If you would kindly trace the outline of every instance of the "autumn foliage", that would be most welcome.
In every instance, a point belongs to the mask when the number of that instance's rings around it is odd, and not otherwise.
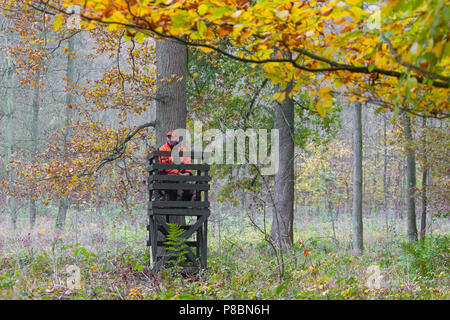
[[[102,73],[78,79],[68,79],[65,73],[58,74],[59,82],[63,84],[63,95],[70,94],[75,97],[74,103],[63,105],[61,110],[70,110],[71,115],[65,124],[48,126],[39,130],[42,138],[37,154],[31,156],[27,149],[17,149],[10,163],[4,165],[14,174],[13,189],[10,182],[2,181],[3,190],[15,190],[10,196],[28,199],[40,199],[44,205],[67,195],[72,202],[80,203],[87,202],[100,204],[106,199],[112,199],[123,204],[125,209],[140,201],[145,173],[145,156],[150,138],[144,128],[124,145],[123,141],[136,126],[130,125],[131,120],[145,112],[150,105],[155,90],[154,47],[150,40],[143,43],[124,42],[124,31],[108,31],[105,26],[86,31],[86,37],[91,39],[89,55],[85,56],[77,45],[74,51],[68,52],[67,39],[80,36],[80,30],[73,30],[62,26],[57,30],[53,29],[54,17],[35,9],[26,1],[15,1],[3,5],[3,16],[10,21],[7,32],[15,40],[1,50],[5,55],[9,55],[14,62],[14,71],[20,86],[33,90],[38,86],[43,96],[55,85],[43,75],[52,71],[59,60],[57,55],[62,53],[63,69],[68,58],[80,64],[84,59],[94,65],[102,63],[106,58],[115,63],[103,66]],[[106,112],[117,120],[105,120]],[[46,103],[44,99],[38,96],[36,102]],[[120,163],[113,162],[120,157]]]
[[[378,6],[376,1],[319,1],[265,0],[256,2],[243,0],[236,1],[146,0],[67,0],[47,5],[61,14],[56,20],[61,24],[66,8],[73,5],[81,6],[82,27],[89,29],[100,23],[108,25],[109,29],[127,30],[126,38],[140,41],[149,36],[162,36],[175,39],[204,51],[214,50],[239,60],[263,66],[263,74],[275,84],[280,83],[285,85],[292,80],[296,81],[292,93],[307,89],[319,113],[324,115],[333,104],[333,99],[343,95],[353,101],[357,99],[376,103],[385,108],[405,108],[415,112],[439,114],[449,109],[448,92],[450,81],[448,73],[449,52],[448,35],[448,9],[442,1],[405,1],[392,0]],[[283,101],[283,94],[274,97]]]

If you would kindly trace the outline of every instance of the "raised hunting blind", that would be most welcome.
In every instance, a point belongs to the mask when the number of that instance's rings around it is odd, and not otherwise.
[[[194,220],[185,225],[178,226],[183,231],[180,237],[186,246],[184,250],[185,260],[182,267],[184,272],[196,272],[207,267],[207,226],[210,213],[210,204],[208,199],[209,183],[211,179],[208,174],[210,166],[203,161],[209,157],[209,153],[186,151],[178,153],[180,157],[191,157],[193,164],[168,164],[159,162],[159,156],[172,156],[172,151],[157,151],[150,152],[149,159],[149,168],[148,187],[149,191],[148,220],[149,240],[147,244],[150,248],[150,260],[152,269],[156,271],[169,262],[169,253],[167,249],[171,246],[166,240],[170,230],[170,217],[177,216],[184,216],[188,220]],[[184,170],[191,170],[193,174],[187,176],[166,174],[165,170],[171,169]],[[179,190],[186,190],[193,195],[190,200],[180,199]]]

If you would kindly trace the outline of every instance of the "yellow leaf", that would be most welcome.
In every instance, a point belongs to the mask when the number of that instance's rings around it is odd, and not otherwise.
[[[370,15],[367,12],[357,7],[352,7],[348,10],[352,13],[352,16],[358,20],[364,17],[368,17]]]
[[[278,100],[282,93],[280,92],[278,92],[273,96],[272,101]]]
[[[278,98],[279,99],[277,99],[279,103],[282,103],[286,98],[286,92],[282,92]]]
[[[203,4],[199,6],[198,9],[198,13],[203,16],[208,10],[208,6],[204,4]]]
[[[63,22],[64,22],[65,18],[63,15],[58,15],[54,22],[53,27],[53,31],[56,31],[60,29]]]
[[[317,111],[323,119],[324,118],[326,117],[326,109],[323,104],[322,101],[318,101],[315,106]]]
[[[118,29],[119,27],[119,25],[117,24],[111,23],[113,24],[109,24],[107,28],[108,31],[113,31]]]
[[[141,44],[142,44],[144,40],[146,37],[146,35],[140,32],[139,32],[135,35],[134,40],[136,41]]]
[[[433,51],[438,59],[439,59],[441,55],[445,44],[446,44],[447,40],[443,40],[439,42],[438,42],[434,48]]]
[[[346,3],[347,4],[351,5],[353,6],[358,5],[363,1],[361,0],[347,0]]]
[[[331,88],[329,87],[323,87],[321,88],[320,88],[317,94],[321,99],[324,99],[331,98],[330,95]]]
[[[204,47],[199,47],[199,49],[198,47],[199,51],[206,53],[208,53],[213,51],[215,50],[210,48]]]

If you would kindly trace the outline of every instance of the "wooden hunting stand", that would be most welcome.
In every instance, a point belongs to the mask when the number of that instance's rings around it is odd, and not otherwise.
[[[149,156],[149,175],[148,179],[149,197],[148,210],[149,224],[147,228],[149,232],[149,240],[147,244],[150,248],[150,258],[152,269],[157,272],[168,260],[165,241],[158,240],[158,232],[166,238],[170,229],[168,224],[170,216],[189,216],[196,217],[196,221],[191,225],[180,226],[184,231],[181,237],[185,239],[188,246],[186,256],[188,265],[184,266],[184,272],[196,272],[207,267],[207,224],[210,213],[208,197],[209,183],[211,179],[208,174],[210,168],[209,164],[173,164],[159,163],[159,156],[171,156],[171,151],[153,151]],[[167,190],[194,190],[194,201],[167,201]],[[209,157],[209,153],[195,152],[179,152],[179,157],[190,157],[193,163],[195,158],[201,162]],[[192,175],[187,176],[163,174],[162,170],[169,169],[185,169],[192,170]]]

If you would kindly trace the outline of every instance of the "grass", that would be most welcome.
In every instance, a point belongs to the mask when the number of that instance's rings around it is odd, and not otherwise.
[[[365,253],[359,257],[351,255],[351,221],[349,216],[341,216],[336,224],[335,240],[327,214],[312,216],[300,213],[296,216],[295,237],[295,250],[283,256],[284,266],[282,275],[279,263],[262,234],[253,227],[245,214],[228,213],[218,210],[210,217],[208,269],[203,271],[196,277],[181,277],[165,270],[155,275],[149,269],[149,259],[146,241],[148,237],[145,214],[137,215],[132,218],[111,214],[103,219],[89,214],[79,217],[76,229],[72,223],[74,219],[69,215],[65,231],[59,235],[53,227],[55,217],[39,216],[35,228],[29,231],[25,215],[19,218],[17,231],[11,230],[7,215],[0,216],[0,299],[7,299],[449,299],[449,252],[448,223],[446,219],[436,220],[433,225],[433,235],[414,245],[405,244],[404,229],[390,230],[390,243],[386,242],[383,216],[365,217],[364,228]],[[379,266],[382,276],[381,287],[377,289],[367,287],[368,268],[373,265]],[[67,272],[70,265],[79,267],[81,281],[79,290],[67,282],[72,278]],[[217,216],[220,211],[221,217],[220,242]]]

